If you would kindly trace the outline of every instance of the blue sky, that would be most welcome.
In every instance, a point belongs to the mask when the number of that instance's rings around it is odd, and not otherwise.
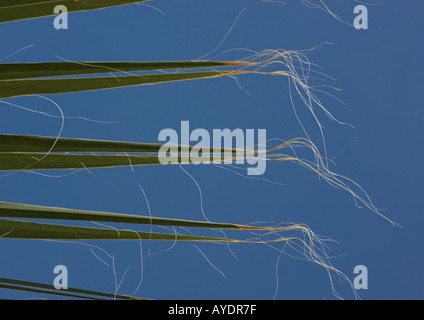
[[[342,100],[345,105],[323,93],[317,95],[337,119],[353,126],[342,125],[331,121],[321,112],[317,113],[325,128],[328,156],[335,159],[330,169],[354,180],[362,186],[382,213],[403,227],[396,227],[366,208],[359,209],[347,192],[333,188],[310,171],[290,163],[270,163],[263,178],[284,184],[278,185],[242,177],[226,170],[210,166],[184,167],[201,185],[205,212],[209,220],[246,224],[265,221],[304,223],[318,234],[335,240],[329,243],[332,264],[353,281],[355,265],[365,265],[368,270],[368,289],[357,291],[362,299],[423,299],[424,261],[421,236],[424,225],[422,197],[423,188],[422,153],[423,91],[421,87],[424,21],[421,16],[424,8],[423,2],[384,0],[379,6],[369,6],[369,30],[355,30],[352,26],[337,21],[321,10],[309,8],[297,0],[289,0],[286,4],[247,0],[155,0],[150,3],[166,14],[146,6],[132,5],[69,15],[69,30],[54,30],[52,17],[10,23],[0,25],[0,36],[4,40],[0,52],[1,57],[32,44],[36,45],[2,61],[56,61],[54,54],[73,61],[147,61],[195,59],[215,49],[243,9],[238,21],[216,53],[235,48],[303,50],[331,42],[307,54],[310,61],[322,67],[322,72],[334,78],[316,82],[325,86],[323,90]],[[247,75],[239,78],[243,91],[232,79],[224,78],[50,96],[70,118],[76,116],[119,123],[99,123],[67,118],[62,136],[70,137],[148,142],[156,142],[159,131],[165,128],[178,129],[182,120],[189,120],[192,128],[266,128],[268,138],[288,139],[304,135],[291,107],[287,78],[261,75]],[[136,295],[158,299],[273,299],[330,299],[334,299],[327,273],[321,266],[285,255],[264,245],[246,244],[230,247],[237,260],[225,245],[180,243],[161,254],[147,255],[169,248],[170,243],[147,243],[143,244],[143,281]],[[138,184],[142,186],[147,195],[153,215],[202,220],[199,192],[191,177],[177,167],[158,166],[149,168],[135,168],[135,174],[128,168],[94,170],[54,179],[25,172],[0,178],[0,188],[3,201],[147,215],[147,206]],[[83,245],[39,241],[1,240],[0,276],[52,284],[54,265],[66,265],[69,272],[69,286],[111,292],[116,288],[114,274]],[[0,133],[57,135],[61,121],[1,105]],[[129,265],[134,264],[125,277],[118,293],[133,294],[140,280],[139,243],[127,242],[90,242],[116,255],[115,264],[118,277],[122,277]],[[321,147],[318,126],[293,92],[296,108],[312,139]],[[347,1],[327,1],[328,6],[350,23],[354,20],[353,9],[357,2]],[[13,98],[14,103],[57,114],[57,110],[45,101],[34,97]],[[353,299],[352,289],[334,277],[335,288],[343,298]],[[43,297],[20,292],[0,291],[0,297],[13,298]],[[247,54],[242,51],[233,51],[224,57],[239,59]],[[112,261],[100,251],[95,251],[109,265]],[[198,249],[223,273],[225,277],[211,266]]]

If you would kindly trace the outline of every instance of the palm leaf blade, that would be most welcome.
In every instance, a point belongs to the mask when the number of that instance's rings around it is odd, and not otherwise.
[[[12,279],[0,278],[0,288],[16,290],[20,290],[30,292],[48,294],[70,297],[88,299],[111,298],[115,299],[132,300],[147,300],[145,299],[118,294],[114,294],[96,291],[74,288],[69,287],[64,290],[59,290],[54,288],[54,286],[45,284],[27,281],[19,280]]]
[[[0,98],[9,98],[18,96],[44,94],[53,94],[74,92],[98,90],[125,87],[156,84],[168,82],[174,82],[199,79],[213,78],[241,73],[245,73],[242,71],[205,71],[203,72],[156,74],[133,76],[107,77],[94,77],[80,78],[58,79],[17,80],[0,81]]]
[[[107,168],[126,166],[155,165],[161,164],[158,156],[153,156],[143,155],[139,156],[121,155],[99,155],[77,154],[52,154],[28,153],[0,153],[0,171],[17,171],[40,170],[63,170],[74,169]]]
[[[99,228],[83,227],[32,222],[0,219],[0,238],[9,239],[54,240],[143,240],[178,241],[225,242],[241,242],[240,240],[212,237],[191,235],[171,234],[148,232],[143,232],[131,230],[115,230]]]
[[[78,1],[72,0],[2,0],[0,3],[0,23],[40,17],[50,16],[55,14],[53,11],[57,5],[63,5],[67,7],[68,12],[84,11],[104,8],[146,1],[149,0],[109,0],[105,1],[93,0]]]
[[[234,61],[175,61],[141,62],[90,62],[85,61],[81,62],[49,62],[27,63],[0,63],[0,80],[7,80],[31,78],[78,75],[91,74],[132,72],[137,71],[146,71],[159,70],[176,69],[213,68],[217,67],[236,66],[246,65],[246,63]]]
[[[0,202],[0,217],[15,218],[49,219],[68,220],[91,221],[126,223],[152,225],[184,227],[205,228],[230,229],[241,229],[242,226],[233,224],[208,222],[177,219],[160,218],[128,214],[81,210],[22,204],[5,202]]]
[[[105,140],[91,139],[52,137],[29,135],[18,135],[0,134],[0,153],[12,153],[19,152],[23,153],[65,152],[77,152],[128,153],[158,153],[163,145],[155,143],[146,143],[119,141],[109,141]],[[186,152],[192,150],[192,146],[176,146],[179,153],[184,151]],[[219,152],[227,154],[237,153],[237,149],[229,149],[221,148]]]

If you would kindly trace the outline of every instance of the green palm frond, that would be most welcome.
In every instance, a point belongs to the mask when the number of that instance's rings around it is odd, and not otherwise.
[[[63,5],[67,7],[68,12],[86,11],[90,10],[101,9],[116,6],[148,1],[148,0],[86,0],[82,1],[68,0],[2,0],[0,3],[0,23],[9,22],[27,19],[49,16],[54,15],[54,8],[58,5]]]

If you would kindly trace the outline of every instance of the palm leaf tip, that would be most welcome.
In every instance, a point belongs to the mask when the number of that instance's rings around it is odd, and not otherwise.
[[[149,300],[142,298],[119,294],[114,294],[96,291],[74,288],[68,288],[63,290],[54,288],[54,286],[41,283],[19,280],[3,278],[0,278],[0,288],[6,289],[15,290],[52,295],[71,298],[88,299],[104,299],[108,298],[110,299],[133,300]]]
[[[106,0],[108,1],[90,0],[79,1],[71,0],[2,0],[0,3],[0,23],[36,18],[55,15],[54,8],[58,5],[62,5],[66,7],[68,12],[88,11],[91,10],[102,9],[110,7],[148,1],[150,0]]]
[[[218,223],[206,221],[199,221],[179,219],[161,218],[156,217],[117,213],[60,208],[23,204],[4,202],[0,202],[0,217],[9,218],[49,219],[54,220],[66,220],[91,221],[121,223],[138,224],[162,226],[168,226],[194,228],[227,229],[239,230],[244,228],[244,226],[226,223]]]
[[[222,238],[202,236],[158,233],[150,232],[143,232],[132,230],[115,230],[100,228],[82,227],[65,225],[51,224],[23,221],[0,219],[0,238],[7,239],[13,239],[50,240],[131,240],[184,241],[207,242],[232,242],[236,243],[245,241],[234,239]]]

